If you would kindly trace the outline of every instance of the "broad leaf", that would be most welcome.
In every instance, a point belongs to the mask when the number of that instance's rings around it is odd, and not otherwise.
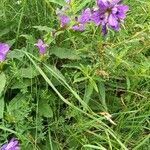
[[[13,59],[15,58],[19,60],[23,58],[24,57],[24,53],[21,53],[23,52],[16,50],[12,50],[14,51],[9,52],[7,57]]]
[[[37,29],[37,30],[42,31],[51,32],[55,30],[51,28],[46,26],[33,26],[33,28]]]
[[[38,110],[40,115],[44,117],[50,118],[53,117],[53,112],[50,106],[46,101],[42,100],[40,100],[39,103],[39,109]]]
[[[4,118],[3,117],[4,111],[4,97],[1,97],[0,100],[0,119]]]
[[[24,78],[30,78],[30,79],[35,77],[39,75],[39,73],[34,69],[36,68],[34,68],[32,66],[25,68],[20,68],[22,69],[18,70],[18,75]]]
[[[7,110],[6,117],[5,117],[7,121],[11,122],[20,121],[23,119],[24,119],[25,116],[26,118],[31,110],[31,106],[29,105],[30,103],[31,98],[29,94],[30,93],[24,94],[21,93],[21,92],[19,93],[12,99],[11,100],[7,106]]]
[[[73,60],[80,59],[80,58],[77,54],[75,50],[71,49],[56,47],[55,47],[51,49],[51,54],[53,54],[60,58],[61,59],[69,59]]]

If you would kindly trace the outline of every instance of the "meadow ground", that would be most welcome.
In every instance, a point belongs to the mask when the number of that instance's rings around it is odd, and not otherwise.
[[[14,137],[19,141],[22,150],[26,149],[33,150],[94,150],[98,149],[103,150],[150,150],[150,72],[150,0],[124,0],[124,2],[130,9],[127,13],[127,17],[119,32],[114,31],[110,29],[107,35],[103,37],[99,28],[92,23],[88,24],[84,32],[73,31],[66,29],[60,29],[60,24],[56,12],[56,8],[61,8],[64,4],[64,0],[0,0],[0,42],[7,43],[11,46],[11,50],[8,54],[6,60],[0,64],[0,145],[2,145]],[[76,15],[81,13],[82,9],[95,6],[95,0],[74,0],[72,7],[72,14]],[[47,53],[41,57],[35,44],[38,39],[43,39],[48,44]]]

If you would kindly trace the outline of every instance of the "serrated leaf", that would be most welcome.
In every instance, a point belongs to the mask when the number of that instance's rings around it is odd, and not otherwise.
[[[15,80],[11,87],[11,89],[25,89],[30,86],[32,86],[35,82],[36,84],[36,80],[32,79],[32,81],[31,83],[31,79],[27,78],[23,78],[21,83],[19,80]]]
[[[40,100],[39,103],[39,109],[38,110],[40,115],[44,117],[50,118],[53,117],[53,112],[49,104],[43,100]]]
[[[22,37],[26,39],[27,41],[27,43],[33,44],[33,42],[34,44],[36,39],[31,35],[27,34],[23,34],[19,36]],[[24,50],[26,48],[21,48]]]
[[[80,59],[80,58],[77,54],[75,50],[71,49],[56,47],[55,47],[51,49],[51,54],[53,54],[60,58],[61,59],[68,59],[73,60]]]
[[[16,48],[16,50],[14,50],[8,53],[7,57],[13,59],[15,58],[19,60],[24,57],[24,52],[23,54],[20,50],[19,52]]]
[[[25,68],[20,68],[22,69],[18,70],[18,75],[24,78],[30,78],[30,79],[35,77],[39,75],[39,73],[34,69],[36,68],[34,68],[32,66]]]
[[[6,117],[5,117],[7,121],[12,122],[19,121],[23,119],[23,118],[28,116],[28,114],[31,110],[31,108],[29,106],[30,99],[30,95],[26,94],[22,94],[21,92],[19,93],[12,99],[11,100],[7,106],[7,110]]]
[[[0,73],[0,97],[4,89],[6,82],[6,77],[4,73],[2,73],[4,72]]]
[[[1,97],[0,100],[0,119],[4,118],[3,117],[4,111],[4,97]]]

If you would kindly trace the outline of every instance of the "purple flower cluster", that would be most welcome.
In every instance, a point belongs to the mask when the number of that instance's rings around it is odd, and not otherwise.
[[[120,23],[126,18],[126,14],[129,9],[130,8],[126,5],[123,5],[121,0],[96,0],[97,7],[96,9],[92,9],[88,8],[82,11],[82,14],[78,17],[74,17],[76,18],[72,20],[74,21],[75,19],[75,23],[71,28],[76,31],[84,31],[85,29],[85,25],[90,22],[94,22],[97,26],[101,26],[102,27],[102,31],[104,35],[107,34],[108,27],[117,31],[120,29]],[[71,17],[70,17],[66,14],[66,10],[70,9],[67,7],[63,8],[59,11],[58,16],[60,21],[61,27],[65,27],[69,26],[70,22],[72,21]],[[71,2],[72,1],[68,1],[69,5]]]
[[[64,28],[68,27],[71,21],[73,21],[75,22],[73,26],[72,27],[71,26],[72,30],[77,31],[84,31],[85,29],[86,22],[87,24],[90,20],[91,16],[91,12],[90,8],[88,8],[82,11],[82,14],[78,17],[74,17],[74,19],[72,20],[70,16],[68,16],[66,12],[71,8],[69,8],[70,4],[69,6],[63,7],[61,10],[57,9],[56,13],[60,21],[60,25],[63,29]],[[66,2],[69,4],[72,2],[70,1]]]
[[[82,12],[81,16],[77,17],[76,20],[77,24],[73,25],[72,29],[76,31],[84,31],[85,29],[86,22],[87,24],[90,20],[92,13],[91,15],[91,11],[90,8],[88,8],[83,11]]]
[[[17,139],[13,138],[8,142],[8,143],[3,145],[0,149],[1,150],[20,150],[19,141]]]
[[[126,13],[129,9],[129,7],[125,5],[121,4],[121,0],[97,0],[97,3],[98,9],[94,11],[93,12],[91,19],[95,24],[99,26],[100,24],[102,27],[102,31],[104,35],[107,34],[107,28],[109,27],[117,31],[120,29],[120,22],[124,20],[126,17]]]
[[[44,43],[40,38],[38,41],[38,43],[34,44],[38,47],[40,55],[42,55],[46,54],[46,50],[48,46],[48,45]]]
[[[10,46],[8,44],[4,43],[0,43],[0,62],[1,62],[5,61],[7,54],[10,50]]]

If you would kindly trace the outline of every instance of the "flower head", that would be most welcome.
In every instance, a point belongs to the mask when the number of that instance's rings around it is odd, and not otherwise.
[[[66,15],[60,15],[59,17],[60,19],[61,27],[66,27],[70,22],[70,18]]]
[[[48,45],[44,43],[40,38],[38,41],[39,42],[35,44],[38,48],[39,49],[39,53],[42,55],[44,55],[46,52],[46,48],[47,50]]]
[[[60,9],[58,7],[56,11],[56,15],[57,15],[60,22],[60,26],[63,28],[69,25],[69,24],[71,20],[69,16],[66,14],[68,13],[66,13],[69,8],[68,6],[65,6]]]
[[[83,24],[79,24],[72,26],[72,29],[75,31],[84,31],[85,29],[85,25]]]
[[[97,3],[98,9],[93,11],[93,13],[91,19],[96,25],[102,25],[102,31],[104,35],[107,33],[107,27],[109,27],[117,31],[120,29],[120,22],[124,20],[126,17],[126,13],[129,9],[130,8],[126,5],[121,4],[121,0],[97,0]]]
[[[0,43],[0,62],[1,62],[5,61],[8,51],[9,53],[10,47],[8,44],[4,43]]]
[[[91,18],[91,12],[90,8],[86,8],[88,9],[83,10],[81,15],[78,17],[76,19],[77,24],[73,25],[72,29],[75,31],[84,31],[85,29],[85,24],[89,22]]]
[[[78,19],[78,22],[82,24],[84,24],[89,22],[91,18],[91,12],[90,8],[86,8],[88,9],[83,10],[81,15]]]
[[[19,141],[17,139],[13,138],[8,142],[8,143],[3,145],[0,149],[1,150],[20,150]]]

